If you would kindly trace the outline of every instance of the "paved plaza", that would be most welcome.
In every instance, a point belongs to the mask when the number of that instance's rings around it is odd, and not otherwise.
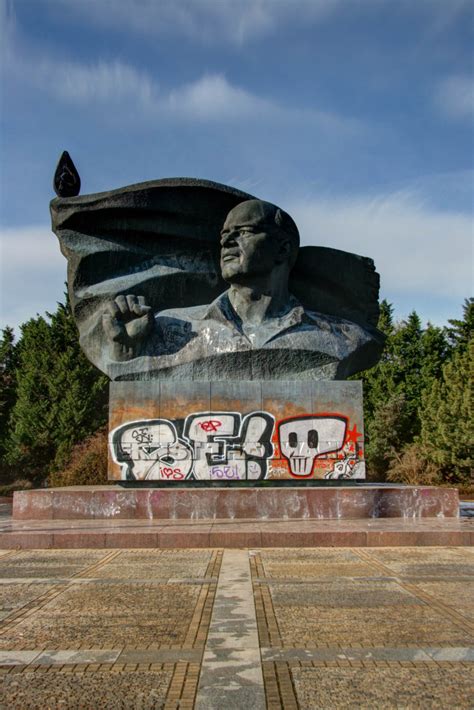
[[[134,708],[262,709],[293,708],[473,708],[474,686],[474,549],[470,547],[318,548],[228,549],[164,549],[0,550],[1,637],[0,642],[0,705],[1,709]]]

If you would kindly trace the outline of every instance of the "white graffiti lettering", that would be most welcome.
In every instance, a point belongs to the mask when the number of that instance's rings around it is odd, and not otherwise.
[[[240,413],[230,412],[212,412],[189,415],[185,421],[183,434],[186,440],[194,447],[194,477],[199,480],[205,480],[219,475],[212,472],[214,467],[229,467],[235,472],[232,476],[242,480],[264,478],[267,468],[267,460],[274,453],[271,438],[274,426],[274,419],[272,415],[262,411],[250,413],[242,419]]]
[[[191,472],[193,463],[192,450],[188,443],[178,438],[176,428],[173,423],[167,420],[158,419],[129,423],[115,429],[111,434],[111,448],[114,461],[121,465],[123,480],[185,480]]]
[[[180,481],[193,477],[198,480],[239,480],[264,478],[267,471],[267,460],[274,453],[271,438],[274,427],[274,418],[266,412],[254,412],[242,417],[240,413],[230,412],[191,413],[184,422],[183,436],[178,436],[176,423],[165,419],[154,419],[130,422],[113,430],[110,435],[110,443],[113,460],[120,465],[123,480],[171,480]]]

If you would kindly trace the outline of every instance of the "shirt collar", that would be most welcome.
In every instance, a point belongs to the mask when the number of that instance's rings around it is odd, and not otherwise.
[[[212,319],[227,325],[231,324],[242,333],[241,321],[239,317],[232,307],[227,290],[219,296],[204,310],[199,318],[201,320]],[[300,324],[305,320],[305,310],[303,306],[294,296],[290,294],[290,308],[285,314],[268,323],[268,327],[273,326],[271,329],[275,335],[283,331]]]

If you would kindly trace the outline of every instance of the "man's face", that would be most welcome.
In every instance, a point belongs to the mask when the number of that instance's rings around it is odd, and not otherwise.
[[[243,277],[255,275],[269,274],[280,260],[281,242],[276,231],[268,227],[269,217],[265,212],[261,202],[249,201],[239,205],[228,214],[221,233],[221,271],[223,279],[229,282],[239,282]]]

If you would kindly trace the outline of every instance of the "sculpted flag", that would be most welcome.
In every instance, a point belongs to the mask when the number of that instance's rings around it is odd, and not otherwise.
[[[103,362],[102,345],[104,341],[101,318],[107,304],[122,294],[143,297],[155,313],[170,309],[209,304],[227,289],[219,270],[220,231],[229,211],[241,202],[256,198],[234,188],[204,180],[177,178],[142,183],[107,192],[74,197],[59,197],[51,201],[52,228],[59,239],[62,252],[67,259],[69,294],[83,349],[91,361],[110,375]],[[380,335],[377,330],[379,278],[371,259],[342,251],[323,247],[306,246],[301,248],[290,277],[289,290],[309,310],[349,321],[360,326],[380,343]]]

